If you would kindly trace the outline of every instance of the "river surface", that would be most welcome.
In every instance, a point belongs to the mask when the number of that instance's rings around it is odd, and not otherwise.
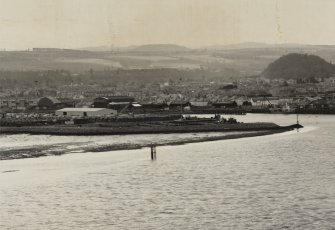
[[[59,156],[51,156],[32,159],[5,160],[0,162],[0,229],[72,229],[239,229],[335,229],[335,116],[300,115],[298,120],[306,127],[300,130],[266,136],[198,143],[175,146],[157,147],[157,161],[151,161],[149,149],[130,150],[94,153],[76,153]],[[253,114],[245,116],[234,116],[243,121],[272,121],[282,125],[295,123],[296,119],[295,115],[265,115]],[[21,142],[25,144],[30,137],[24,137]],[[8,139],[7,147],[13,147]],[[20,146],[20,137],[15,142]],[[51,145],[56,141],[50,138]]]

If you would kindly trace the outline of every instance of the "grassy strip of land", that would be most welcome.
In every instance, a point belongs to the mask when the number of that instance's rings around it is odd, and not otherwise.
[[[115,126],[111,127],[97,126],[60,125],[42,126],[30,126],[8,127],[0,127],[0,133],[7,134],[20,134],[24,133],[31,134],[60,135],[82,135],[86,136],[93,135],[113,135],[136,134],[182,133],[205,132],[215,132],[244,131],[259,131],[289,129],[292,127],[282,127],[272,123],[243,123],[225,124],[217,123],[219,124],[208,123],[186,124],[167,124],[153,125],[152,124],[146,125],[143,124],[129,127],[130,126]]]

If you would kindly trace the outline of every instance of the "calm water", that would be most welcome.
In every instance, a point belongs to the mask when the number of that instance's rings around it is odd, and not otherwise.
[[[300,122],[307,127],[298,132],[294,131],[275,135],[174,146],[157,147],[157,161],[151,163],[149,149],[98,153],[81,153],[22,160],[0,161],[0,229],[192,229],[335,229],[335,116],[300,116]],[[248,115],[238,119],[248,121],[274,121],[280,124],[291,124],[295,122],[295,115]]]

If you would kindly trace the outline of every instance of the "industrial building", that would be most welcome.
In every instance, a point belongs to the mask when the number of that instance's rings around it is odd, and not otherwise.
[[[55,110],[70,107],[74,107],[75,105],[75,104],[74,100],[69,99],[65,98],[58,98],[48,97],[44,97],[40,99],[37,104],[39,109],[42,110]]]
[[[218,102],[212,103],[212,106],[215,108],[235,108],[239,106],[237,105],[236,101],[229,101],[227,102]]]
[[[63,116],[70,117],[75,116],[86,117],[90,117],[109,116],[116,115],[118,111],[114,110],[105,108],[64,108],[59,110],[58,110],[54,113],[58,116]]]
[[[92,105],[92,107],[99,108],[109,108],[109,106],[116,103],[120,104],[124,103],[126,105],[131,103],[135,101],[136,100],[132,97],[126,96],[107,96],[105,97],[99,97],[95,99]]]

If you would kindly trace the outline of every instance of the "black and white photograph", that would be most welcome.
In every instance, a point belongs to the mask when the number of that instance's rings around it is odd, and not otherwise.
[[[245,230],[335,230],[335,0],[0,0],[0,230]]]

